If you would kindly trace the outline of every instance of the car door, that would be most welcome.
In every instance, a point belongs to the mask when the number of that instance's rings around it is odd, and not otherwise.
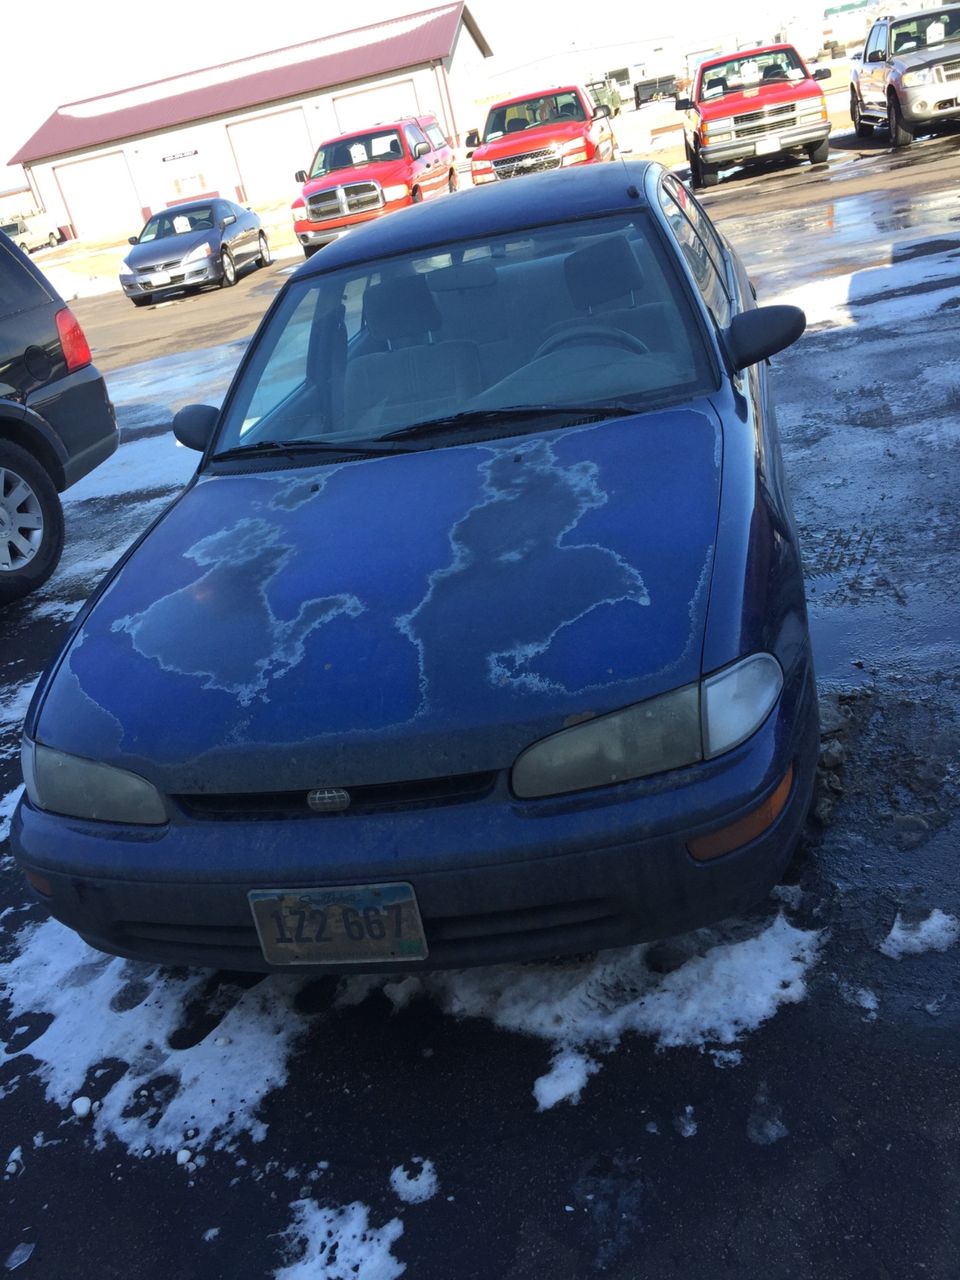
[[[874,24],[866,43],[860,78],[861,98],[864,107],[872,113],[886,115],[885,91],[885,80],[889,51],[887,47],[888,24],[884,19]]]
[[[437,163],[438,157],[426,136],[415,122],[403,126],[408,147],[412,158],[412,167],[415,185],[419,188],[422,196],[426,199],[438,194],[439,187],[438,183],[444,181],[443,167]],[[416,150],[419,143],[425,143],[428,149],[422,157],[416,157]]]

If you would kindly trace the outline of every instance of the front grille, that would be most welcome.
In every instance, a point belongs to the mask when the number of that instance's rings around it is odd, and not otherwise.
[[[148,267],[141,267],[136,269],[141,273],[148,275],[160,272],[168,272],[180,266],[181,258],[169,261],[155,264]]]
[[[232,820],[306,818],[340,816],[468,802],[482,798],[492,791],[498,776],[496,770],[459,775],[344,788],[350,795],[350,806],[334,815],[318,814],[307,804],[308,791],[271,791],[247,793],[183,794],[172,797],[188,816],[200,819]]]
[[[942,64],[942,70],[944,81],[955,81],[960,80],[960,60]]]
[[[560,153],[550,148],[545,148],[498,160],[492,162],[497,179],[506,179],[525,174],[555,169],[560,166]]]
[[[734,116],[734,131],[737,138],[751,138],[777,132],[794,125],[796,121],[796,103],[790,103],[783,106],[776,107]]]
[[[315,222],[340,218],[381,208],[384,203],[381,186],[375,182],[360,182],[336,187],[311,195],[307,201],[307,212],[310,220]]]

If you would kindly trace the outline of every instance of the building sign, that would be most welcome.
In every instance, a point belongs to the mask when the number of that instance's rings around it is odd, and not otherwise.
[[[184,159],[198,154],[198,152],[195,148],[194,150],[186,151],[162,157],[164,163]]]

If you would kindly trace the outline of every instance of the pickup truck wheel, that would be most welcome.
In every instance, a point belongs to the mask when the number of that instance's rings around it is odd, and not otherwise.
[[[891,144],[894,148],[902,148],[908,146],[913,140],[913,133],[909,126],[904,121],[899,102],[895,94],[891,93],[888,100],[888,125]]]
[[[691,154],[690,162],[691,170],[691,179],[693,187],[698,189],[716,186],[719,180],[719,176],[717,171],[705,165],[701,160],[698,151],[694,150]]]
[[[57,235],[55,233],[51,232],[48,237],[47,243],[50,248],[55,247],[59,243]]]
[[[0,441],[0,604],[22,598],[47,580],[58,564],[62,550],[64,531],[62,510],[56,488],[46,470],[25,450],[11,443]]]
[[[851,120],[854,126],[857,137],[862,138],[870,137],[873,133],[874,129],[873,125],[863,121],[860,104],[859,100],[855,92],[851,92],[850,109]]]
[[[455,171],[451,170],[448,177],[448,193],[454,193],[458,188],[457,176]]]
[[[314,255],[318,250],[320,246],[312,245],[304,245],[303,248],[304,256],[308,259]]]
[[[806,151],[810,163],[815,165],[827,163],[829,154],[829,139],[825,138],[821,142],[807,146]]]
[[[411,197],[412,203],[418,203],[422,201],[422,194],[419,188],[414,187],[411,193]]]

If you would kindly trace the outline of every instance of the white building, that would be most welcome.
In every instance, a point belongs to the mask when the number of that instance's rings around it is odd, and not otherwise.
[[[255,207],[291,201],[297,193],[293,173],[308,166],[319,143],[340,133],[406,115],[434,114],[453,143],[459,144],[476,114],[475,102],[482,91],[482,63],[492,52],[465,4],[460,2],[58,108],[10,161],[23,164],[36,206],[45,211],[66,236],[105,241],[137,232],[150,213],[179,201],[217,194]]]

